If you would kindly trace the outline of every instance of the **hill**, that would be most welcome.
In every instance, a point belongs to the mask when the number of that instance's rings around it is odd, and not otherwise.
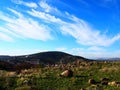
[[[2,61],[4,61],[4,65],[6,61],[7,66],[9,63],[9,67],[10,65],[14,67],[13,68],[14,70],[17,66],[17,68],[19,67],[20,69],[21,65],[23,68],[23,63],[25,68],[28,67],[26,68],[34,67],[34,65],[43,64],[41,65],[46,65],[50,64],[48,65],[61,64],[59,63],[65,64],[74,62],[79,60],[82,61],[88,61],[90,60],[80,56],[75,56],[67,53],[56,51],[51,51],[47,52],[44,52],[27,55],[17,56],[1,56],[0,59],[1,60],[0,65],[2,66],[4,66]],[[2,67],[2,68],[3,69],[5,67]]]
[[[22,65],[18,65],[17,68],[23,68],[22,70],[12,71],[0,70],[0,90],[120,90],[120,72],[119,74],[120,68],[120,62],[109,62],[103,61],[105,62],[91,61],[90,62],[84,61],[86,62],[82,62],[75,66],[69,68],[72,70],[73,74],[73,76],[71,77],[62,76],[64,71],[66,71],[64,67],[62,69],[59,65],[57,66],[50,66],[35,68],[25,69],[22,67],[26,66],[26,68],[30,66],[30,64],[26,64],[25,62],[21,62],[23,63]],[[10,65],[8,66],[3,63],[3,66],[9,67]],[[70,65],[74,65],[72,64],[67,64]]]
[[[88,60],[86,58],[79,56],[74,56],[70,54],[62,52],[55,51],[51,51],[49,52],[45,52],[28,55],[20,56],[14,57],[18,60],[23,60],[32,61],[36,61],[36,60],[40,62],[40,63],[49,64],[54,64],[62,62],[63,63],[67,63],[75,61],[79,59],[80,60]]]

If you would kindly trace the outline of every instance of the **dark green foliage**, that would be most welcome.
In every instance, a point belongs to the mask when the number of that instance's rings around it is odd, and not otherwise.
[[[3,78],[4,77],[0,78],[0,90],[14,90],[15,88],[16,87],[17,87],[16,83],[17,85],[16,81],[17,79],[13,77]]]

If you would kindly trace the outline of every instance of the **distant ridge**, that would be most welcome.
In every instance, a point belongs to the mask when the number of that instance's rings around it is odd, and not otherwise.
[[[74,62],[79,60],[82,61],[88,61],[90,60],[80,56],[75,56],[64,52],[56,51],[50,51],[48,52],[43,52],[32,54],[27,55],[15,56],[0,56],[0,69],[5,70],[18,70],[28,68],[30,68],[40,64],[45,65],[49,65],[47,64],[51,65],[60,64],[60,63],[65,64]]]
[[[17,61],[22,61],[20,60],[25,61],[40,61],[38,62],[46,64],[50,63],[48,64],[53,64],[57,63],[61,61],[64,63],[72,62],[78,60],[89,60],[85,58],[80,56],[75,56],[64,52],[56,51],[49,51],[47,52],[43,52],[32,54],[27,55],[15,56],[0,56],[0,60],[7,60],[14,61],[12,60]]]
[[[120,60],[119,58],[105,59],[100,59],[98,60],[96,59],[97,60],[93,59],[95,60],[85,58],[80,56],[75,56],[64,52],[56,51],[49,51],[47,52],[43,52],[31,54],[28,55],[14,56],[0,55],[0,70],[18,70],[30,68],[35,67],[38,65],[38,66],[41,65],[45,66],[48,65],[56,65],[72,63],[72,64],[80,61],[81,62],[88,61],[86,62],[93,61],[98,61],[96,62],[101,61],[118,61]]]
[[[10,56],[6,55],[0,55],[0,59],[4,59],[2,60],[6,59],[4,60],[11,58]]]
[[[91,61],[120,61],[120,58],[103,58],[89,59],[85,58],[81,56],[75,56],[64,52],[58,51],[48,51],[46,52],[42,52],[31,54],[26,55],[14,56],[4,55],[0,55],[0,60],[6,60],[13,61],[11,60],[18,61],[22,61],[20,60],[25,61],[36,61],[36,60],[40,62],[41,63],[42,63],[49,64],[47,63],[52,64],[57,63],[61,61],[64,63],[72,62],[73,61],[80,60],[87,61],[85,60],[89,61],[93,60]]]
[[[120,58],[99,58],[95,60],[104,61],[120,61]]]
[[[80,56],[74,56],[70,54],[64,52],[56,51],[47,51],[49,52],[44,52],[27,55],[19,56],[15,57],[20,60],[30,60],[28,61],[33,60],[39,60],[39,62],[47,64],[47,63],[52,64],[54,64],[62,61],[64,63],[72,62],[78,60],[78,59],[81,60],[89,60],[85,58]]]

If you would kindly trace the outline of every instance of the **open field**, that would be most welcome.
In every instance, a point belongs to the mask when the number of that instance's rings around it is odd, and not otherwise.
[[[120,62],[97,62],[93,61],[95,62],[85,62],[79,65],[71,67],[71,71],[72,70],[74,74],[73,77],[63,77],[59,76],[60,73],[64,71],[65,68],[64,67],[62,68],[58,66],[52,66],[41,68],[34,68],[30,69],[22,70],[18,73],[10,71],[6,71],[2,70],[0,72],[0,90],[120,90]],[[101,79],[107,79],[107,81],[101,81]],[[90,82],[90,80],[94,80],[94,82]]]

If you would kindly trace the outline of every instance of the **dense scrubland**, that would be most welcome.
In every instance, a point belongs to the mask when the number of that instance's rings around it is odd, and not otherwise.
[[[64,64],[48,65],[44,66],[40,65],[37,65],[37,67],[28,68],[26,69],[21,67],[22,69],[10,71],[4,70],[0,70],[0,90],[120,90],[120,62],[118,61],[114,62],[106,61],[77,61],[72,63]],[[71,69],[73,72],[73,76],[69,77],[60,75],[65,69]]]

